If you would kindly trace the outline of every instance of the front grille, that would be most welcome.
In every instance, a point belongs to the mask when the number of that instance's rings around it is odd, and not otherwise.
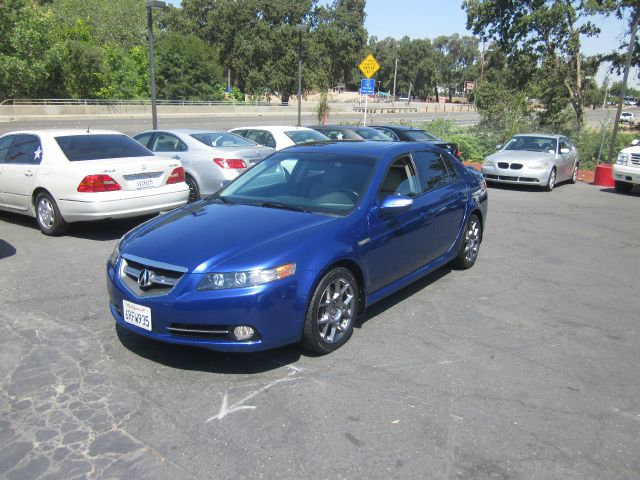
[[[159,296],[168,294],[177,284],[187,270],[183,267],[156,262],[131,255],[123,255],[121,262],[120,272],[120,278],[130,291],[139,297]],[[145,270],[147,274],[148,285],[141,286],[139,279]]]
[[[510,166],[511,169],[514,170],[518,170],[523,168],[523,165],[518,163],[512,163]]]
[[[539,183],[539,180],[535,178],[523,177],[500,175],[487,174],[483,177],[490,180],[500,180],[514,182],[526,182],[530,183],[532,182]]]
[[[505,162],[498,162],[498,167],[502,169],[508,169],[509,167],[509,163]]]
[[[630,162],[631,164],[636,166],[640,166],[640,154],[638,153],[632,153],[631,156]]]

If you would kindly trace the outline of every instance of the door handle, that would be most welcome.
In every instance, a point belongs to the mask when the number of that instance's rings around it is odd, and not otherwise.
[[[173,155],[175,156],[171,157],[173,159],[180,160],[181,157],[178,155]]]
[[[23,174],[28,177],[32,177],[34,175],[33,171],[27,170],[29,171],[27,171]]]

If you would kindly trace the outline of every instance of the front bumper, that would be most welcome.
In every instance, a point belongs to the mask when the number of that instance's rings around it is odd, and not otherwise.
[[[163,342],[202,347],[217,351],[250,352],[265,350],[300,341],[306,309],[307,299],[300,286],[301,278],[311,274],[303,272],[283,280],[255,287],[209,291],[197,291],[196,288],[204,274],[185,273],[176,286],[167,295],[138,297],[122,281],[111,262],[107,263],[107,285],[111,312],[117,324],[137,334]],[[123,320],[123,299],[150,308],[152,329],[148,331]],[[258,333],[249,341],[237,341],[231,334],[233,328],[240,325],[251,326]],[[215,334],[202,334],[208,330],[215,331]],[[182,330],[194,330],[190,333]]]
[[[520,169],[516,170],[507,168],[500,168],[496,165],[492,166],[488,166],[482,165],[481,171],[486,181],[489,182],[524,185],[543,186],[547,184],[552,167],[547,167],[543,169],[537,169],[529,168],[525,165]]]
[[[630,183],[635,184],[640,184],[640,167],[636,166],[632,166],[624,165],[614,164],[612,170],[612,177],[614,181],[621,181]]]
[[[111,192],[78,194],[71,198],[59,198],[58,206],[65,221],[70,222],[136,217],[173,209],[187,203],[189,189],[184,183],[134,192]]]

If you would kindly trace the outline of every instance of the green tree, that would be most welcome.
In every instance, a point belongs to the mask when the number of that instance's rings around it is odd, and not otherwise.
[[[478,43],[478,39],[468,36],[460,37],[457,33],[450,36],[441,36],[434,39],[433,46],[437,53],[437,76],[439,85],[446,88],[449,97],[449,101],[452,101],[452,95],[457,92],[462,90],[464,81],[475,79],[478,74],[476,71],[476,62],[479,56]]]
[[[211,99],[215,94],[217,84],[221,84],[225,81],[222,68],[215,60],[217,56],[213,48],[194,35],[185,35],[173,32],[166,32],[158,36],[156,53],[157,57],[156,77],[158,93],[158,98],[188,100],[198,100]]]
[[[546,104],[548,108],[555,112],[563,109],[565,104],[571,102],[578,127],[582,127],[584,103],[583,85],[585,76],[583,66],[584,60],[581,50],[581,37],[596,35],[600,30],[585,18],[591,13],[584,1],[560,0],[521,0],[517,2],[510,0],[463,0],[463,7],[467,12],[467,27],[484,41],[491,40],[497,42],[501,50],[511,57],[517,57],[523,55],[534,58],[543,69],[545,78],[555,83],[553,91],[563,90],[563,95],[548,95],[546,99],[561,105]],[[548,84],[545,89],[550,92]]]

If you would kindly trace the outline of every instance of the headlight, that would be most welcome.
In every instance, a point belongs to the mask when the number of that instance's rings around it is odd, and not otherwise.
[[[120,256],[120,244],[121,240],[119,240],[116,244],[114,249],[110,257],[109,258],[110,263],[115,267]]]
[[[249,287],[263,284],[291,276],[295,273],[296,267],[295,263],[291,263],[268,269],[236,272],[214,273],[209,273],[204,276],[197,288],[198,291]]]
[[[616,163],[620,165],[627,165],[630,157],[630,154],[626,153],[620,153],[618,156],[617,161]]]
[[[490,160],[484,160],[483,165],[484,166],[488,167],[492,167],[494,166],[494,162]]]

